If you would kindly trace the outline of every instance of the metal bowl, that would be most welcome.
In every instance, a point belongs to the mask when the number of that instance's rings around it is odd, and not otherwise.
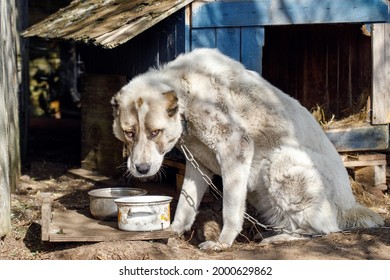
[[[133,188],[119,188],[104,188],[92,190],[88,192],[90,199],[90,211],[92,215],[95,219],[104,220],[117,220],[118,208],[114,200],[118,198],[124,197],[139,196],[147,194],[147,191],[143,189]]]
[[[170,225],[170,203],[173,198],[169,196],[149,195],[137,197],[126,197],[115,199],[115,202],[118,206],[118,228],[125,231],[147,231],[162,230],[168,228]]]

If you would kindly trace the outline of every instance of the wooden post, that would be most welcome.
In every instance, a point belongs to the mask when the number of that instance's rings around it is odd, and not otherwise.
[[[28,134],[29,122],[29,52],[29,39],[19,36],[17,43],[18,60],[17,58],[18,66],[19,90],[19,124],[20,142],[20,146],[21,162],[25,162],[27,155]],[[28,19],[28,1],[24,0],[16,0],[16,8],[18,12],[17,27],[19,32],[24,31],[29,26]]]
[[[19,136],[18,111],[18,87],[17,56],[16,43],[17,39],[16,24],[16,16],[15,0],[0,0],[0,78],[0,172],[0,237],[5,235],[11,230],[10,199],[11,190],[15,187],[16,181],[20,174]]]
[[[390,123],[390,23],[382,23],[380,24],[374,24],[373,30],[372,41],[373,69],[372,102],[372,124],[386,124]]]

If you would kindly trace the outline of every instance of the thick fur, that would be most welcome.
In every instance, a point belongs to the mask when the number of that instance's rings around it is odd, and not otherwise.
[[[131,174],[138,177],[152,176],[159,171],[164,156],[182,137],[205,173],[211,176],[217,174],[223,178],[223,228],[218,240],[200,244],[201,249],[218,249],[230,246],[242,229],[245,207],[247,199],[270,224],[284,226],[289,230],[305,233],[328,233],[351,227],[375,227],[383,224],[382,217],[356,202],[351,190],[348,175],[336,150],[312,115],[294,99],[273,86],[256,73],[245,69],[243,65],[212,49],[198,49],[190,53],[182,55],[159,69],[154,69],[136,77],[113,98],[114,112],[113,129],[115,136],[127,144],[129,156],[127,165]],[[208,186],[191,164],[187,164],[185,177],[172,228],[179,233],[189,230],[194,222],[200,202]]]

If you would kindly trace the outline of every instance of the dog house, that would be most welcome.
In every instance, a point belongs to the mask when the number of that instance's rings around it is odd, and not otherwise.
[[[310,110],[316,107],[318,120],[323,123],[329,137],[340,153],[358,153],[355,160],[345,154],[346,167],[368,167],[372,171],[375,185],[386,184],[386,154],[389,149],[390,95],[390,3],[384,0],[328,0],[324,1],[302,0],[185,1],[167,0],[125,1],[109,0],[103,1],[75,0],[68,6],[27,30],[23,36],[38,36],[43,38],[69,40],[74,42],[85,67],[85,90],[83,94],[82,139],[82,169],[96,170],[109,177],[118,172],[116,167],[122,162],[121,145],[111,134],[112,115],[109,101],[112,95],[129,80],[136,75],[175,58],[179,54],[200,47],[217,48],[231,57],[240,61],[248,68],[260,73],[275,85],[297,99]],[[364,112],[363,118],[336,127],[334,120],[346,118]]]

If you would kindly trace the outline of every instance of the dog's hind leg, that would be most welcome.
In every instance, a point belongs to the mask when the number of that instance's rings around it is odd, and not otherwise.
[[[187,161],[186,165],[185,178],[183,184],[182,189],[176,210],[175,217],[171,227],[174,231],[180,234],[191,229],[191,227],[195,220],[198,210],[199,205],[208,187],[208,185],[203,179],[199,171],[195,169],[191,163]],[[202,172],[210,177],[213,174],[205,168],[206,167],[201,166]]]
[[[326,167],[332,168],[331,164],[325,166],[326,158],[320,155],[302,148],[298,149],[293,147],[285,147],[275,151],[269,160],[269,167],[265,169],[263,176],[266,184],[271,205],[265,211],[264,216],[268,222],[274,225],[283,226],[290,231],[313,234],[320,234],[338,231],[339,229],[337,221],[337,207],[335,203],[334,178],[322,174]]]

